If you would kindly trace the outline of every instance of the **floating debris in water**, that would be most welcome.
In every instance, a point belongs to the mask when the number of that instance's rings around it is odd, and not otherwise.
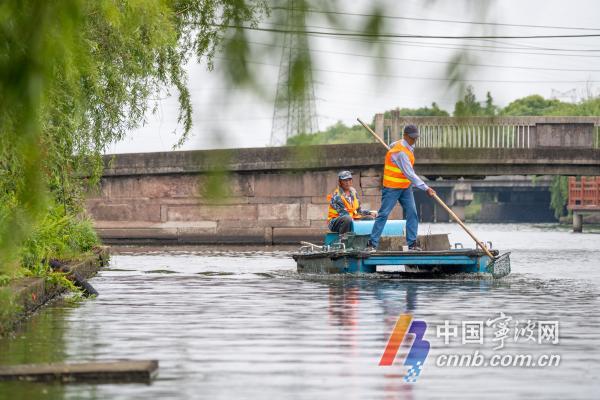
[[[266,273],[260,272],[262,273],[255,273],[253,274],[261,277],[270,278],[274,278],[275,276],[271,274],[267,273]]]
[[[149,273],[166,274],[173,274],[177,273],[177,272],[169,270],[163,269],[155,269],[157,270],[153,270],[145,271],[143,272],[149,274]]]
[[[212,276],[220,276],[235,275],[235,273],[231,272],[213,271],[207,271],[203,272],[200,272],[196,273],[197,275]]]
[[[111,268],[105,268],[101,271],[118,272],[135,272],[138,270],[133,269],[129,269]]]

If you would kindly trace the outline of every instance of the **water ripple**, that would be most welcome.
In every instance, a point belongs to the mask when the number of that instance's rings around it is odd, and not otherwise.
[[[112,257],[110,266],[91,281],[101,296],[75,306],[62,302],[48,308],[30,320],[16,338],[0,340],[0,362],[83,361],[122,358],[152,358],[160,360],[160,375],[152,385],[87,385],[64,386],[0,383],[0,398],[115,399],[264,398],[388,398],[392,399],[437,398],[597,398],[600,372],[599,341],[600,249],[598,235],[578,235],[537,226],[481,226],[474,228],[486,231],[486,236],[512,250],[513,274],[501,280],[493,280],[486,276],[456,276],[451,279],[397,279],[391,274],[360,275],[300,275],[285,249],[204,249],[123,251]],[[495,328],[485,327],[483,345],[464,344],[456,337],[446,344],[434,329],[448,321],[459,326],[462,321],[486,321],[502,313],[518,321],[559,321],[560,344],[507,340],[506,353],[561,354],[561,365],[554,368],[444,368],[434,365],[439,354],[480,352],[493,355]],[[395,321],[402,312],[428,323],[426,338],[431,344],[430,354],[417,384],[405,384],[402,379],[404,371],[400,361],[390,367],[377,366]],[[448,231],[467,244],[453,225],[434,225],[432,230]],[[409,349],[406,344],[401,347],[398,358],[404,357]]]

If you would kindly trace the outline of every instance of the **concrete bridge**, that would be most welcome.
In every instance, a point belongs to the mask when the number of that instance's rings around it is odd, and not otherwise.
[[[377,209],[379,205],[382,167],[385,151],[380,144],[348,144],[301,147],[287,147],[133,154],[106,156],[106,166],[100,192],[88,197],[87,208],[104,240],[109,243],[248,243],[272,244],[295,243],[303,239],[320,240],[324,231],[327,206],[326,195],[336,187],[336,171],[349,168],[355,175],[354,183],[366,208]],[[475,179],[475,183],[463,182],[441,194],[458,211],[467,204],[474,187],[491,183],[480,179],[487,176],[525,175],[600,175],[600,150],[597,145],[595,125],[584,121],[581,126],[570,122],[563,124],[558,123],[546,134],[559,139],[536,138],[536,146],[528,148],[459,148],[439,147],[417,148],[416,172],[429,178]],[[577,141],[563,139],[572,129]],[[444,181],[435,181],[434,186],[444,186]],[[401,212],[397,209],[393,218],[400,218]]]

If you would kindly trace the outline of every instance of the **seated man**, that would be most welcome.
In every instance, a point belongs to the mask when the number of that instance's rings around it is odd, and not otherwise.
[[[329,204],[328,219],[328,228],[332,231],[344,234],[353,230],[353,220],[363,219],[367,219],[371,220],[377,216],[377,211],[362,210],[358,198],[356,191],[352,186],[352,175],[350,171],[341,171],[338,175],[338,181],[339,185],[332,193],[328,195]]]

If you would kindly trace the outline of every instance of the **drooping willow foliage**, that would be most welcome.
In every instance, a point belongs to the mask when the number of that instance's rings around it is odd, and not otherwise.
[[[184,65],[191,56],[211,56],[225,25],[253,24],[267,11],[263,1],[207,0],[120,0],[6,0],[0,3],[0,272],[12,271],[19,262],[18,248],[48,212],[49,204],[62,206],[65,214],[76,215],[82,207],[82,176],[87,176],[89,184],[97,181],[103,166],[101,155],[108,144],[120,140],[131,129],[143,122],[151,98],[166,88],[176,89],[180,107],[181,141],[185,140],[192,127],[192,112]]]

